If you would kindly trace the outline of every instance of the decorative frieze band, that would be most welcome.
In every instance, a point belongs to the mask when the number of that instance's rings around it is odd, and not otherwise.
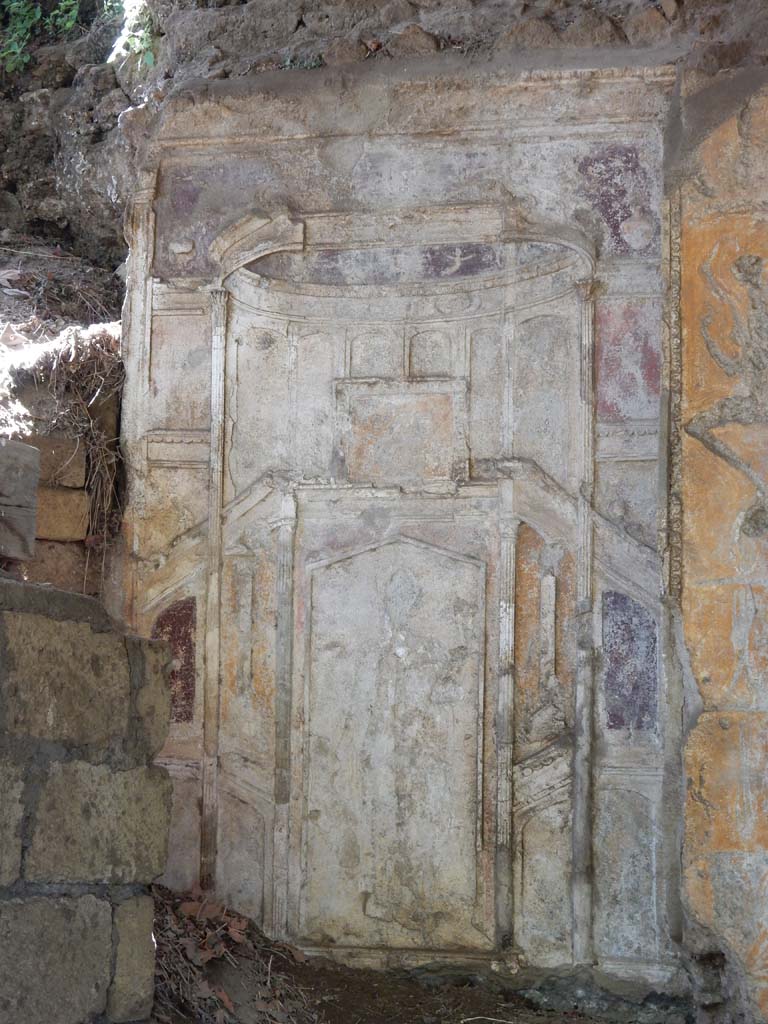
[[[159,430],[149,432],[146,436],[146,456],[148,465],[171,467],[208,466],[210,457],[210,433],[206,430]]]
[[[651,461],[657,459],[659,454],[659,435],[657,422],[639,420],[617,424],[599,424],[597,429],[596,446],[596,457],[598,461]]]

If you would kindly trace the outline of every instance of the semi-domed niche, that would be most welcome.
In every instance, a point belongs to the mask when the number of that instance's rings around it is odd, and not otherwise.
[[[576,495],[583,471],[578,433],[582,295],[576,285],[590,274],[590,260],[583,250],[559,242],[528,239],[472,242],[461,238],[472,231],[471,220],[450,241],[319,245],[299,252],[274,252],[237,270],[225,282],[233,298],[228,331],[239,384],[258,392],[269,384],[271,399],[237,406],[237,421],[243,436],[257,437],[274,430],[276,446],[252,446],[232,452],[231,478],[236,489],[271,469],[288,466],[303,480],[421,489],[450,488],[488,472],[489,460],[514,458],[533,461],[555,484]],[[276,409],[292,409],[292,424],[280,412],[281,424],[271,422]],[[265,362],[275,371],[264,376]]]
[[[571,878],[572,849],[585,839],[571,821],[585,816],[572,784],[574,680],[541,667],[521,716],[527,743],[504,747],[506,761],[491,755],[486,724],[496,716],[511,730],[514,699],[506,665],[514,643],[499,610],[514,606],[515,532],[524,517],[541,529],[547,553],[534,571],[536,586],[552,600],[535,599],[553,666],[564,658],[563,637],[590,582],[586,562],[576,582],[577,551],[589,547],[590,522],[578,512],[592,474],[591,414],[581,375],[591,363],[591,258],[585,245],[550,233],[506,231],[504,210],[439,208],[416,215],[395,212],[374,219],[331,214],[289,229],[289,248],[244,260],[222,275],[227,295],[224,499],[232,509],[247,509],[250,494],[282,493],[278,515],[269,499],[238,517],[232,559],[276,546],[277,563],[292,565],[275,655],[291,701],[275,724],[276,741],[291,752],[283,796],[289,823],[276,836],[266,894],[256,902],[274,929],[312,948],[354,951],[397,948],[419,958],[458,949],[489,953],[502,935],[516,933],[520,951],[545,965],[572,961],[576,941]],[[508,802],[512,772],[555,744],[542,772],[527,780],[518,812]],[[238,857],[218,863],[222,886],[235,885]],[[543,793],[555,797],[558,816],[538,816]],[[542,857],[561,884],[542,891]],[[262,537],[263,525],[274,521],[289,524]],[[223,733],[241,728],[224,715]],[[438,850],[434,838],[451,825]],[[246,233],[239,245],[252,252]]]

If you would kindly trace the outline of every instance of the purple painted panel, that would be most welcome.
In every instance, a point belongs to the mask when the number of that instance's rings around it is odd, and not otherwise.
[[[170,645],[174,661],[174,666],[170,676],[172,708],[171,717],[172,722],[189,722],[193,721],[194,707],[196,670],[195,657],[196,629],[196,600],[192,597],[179,600],[168,607],[156,619],[152,632],[152,638],[165,641]]]
[[[658,303],[652,300],[622,300],[603,300],[598,304],[596,322],[597,376],[597,407],[598,419],[604,422],[624,422],[628,420],[657,420],[659,413],[660,379],[661,375],[661,313]]]
[[[608,234],[606,248],[619,255],[646,254],[659,237],[659,221],[652,211],[649,174],[641,162],[637,148],[631,145],[612,144],[598,148],[579,161],[578,169],[583,181],[581,192],[605,224]]]
[[[656,728],[658,711],[658,694],[657,627],[655,619],[647,609],[627,595],[613,591],[605,591],[602,599],[603,679],[605,710],[608,729],[615,730],[648,731]]]
[[[385,285],[407,282],[470,278],[500,270],[504,264],[505,254],[499,246],[470,243],[451,245],[433,245],[421,247],[390,247],[344,250],[320,250],[308,253],[276,253],[255,261],[248,265],[248,269],[266,278],[293,282],[334,285]]]

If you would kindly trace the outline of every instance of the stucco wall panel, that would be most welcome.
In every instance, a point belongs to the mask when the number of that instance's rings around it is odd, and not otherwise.
[[[601,588],[626,588],[655,624],[660,618],[661,562],[650,545],[661,495],[653,486],[659,435],[661,114],[670,80],[668,72],[591,71],[404,78],[374,71],[354,86],[324,72],[299,96],[289,76],[206,88],[205,95],[169,101],[153,130],[160,164],[154,195],[154,274],[175,284],[155,287],[158,362],[148,366],[134,337],[129,391],[154,372],[159,393],[187,321],[207,321],[210,380],[189,379],[214,412],[211,425],[185,411],[177,426],[135,401],[149,438],[132,463],[132,521],[137,524],[132,615],[143,624],[191,593],[198,595],[198,672],[194,721],[176,724],[163,756],[176,773],[175,842],[187,845],[199,824],[202,877],[255,914],[270,934],[374,965],[456,959],[459,950],[480,960],[566,969],[595,962],[592,922],[602,913],[602,968],[665,987],[675,978],[661,914],[652,921],[624,915],[621,946],[609,942],[632,871],[665,910],[677,897],[657,852],[669,838],[660,808],[667,721],[654,704],[653,742],[610,728],[598,715]],[[607,842],[625,788],[646,801],[636,850]],[[171,472],[183,474],[188,518],[172,534]],[[194,865],[182,852],[170,873],[179,878]],[[606,801],[595,810],[589,802],[598,780]],[[595,843],[605,841],[604,860],[591,864]],[[605,515],[608,490],[624,504]]]

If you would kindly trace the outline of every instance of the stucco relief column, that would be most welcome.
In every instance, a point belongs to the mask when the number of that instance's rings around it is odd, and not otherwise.
[[[580,423],[582,469],[580,493],[578,499],[578,565],[577,594],[579,645],[574,715],[573,792],[573,958],[575,963],[591,963],[594,957],[592,919],[593,894],[592,877],[592,747],[594,692],[593,639],[593,522],[594,458],[594,279],[578,282],[581,305]]]
[[[211,329],[211,402],[209,493],[208,510],[208,565],[205,620],[205,657],[200,872],[202,889],[210,888],[214,885],[217,845],[218,805],[217,781],[219,732],[220,678],[222,523],[224,465],[225,365],[228,294],[225,289],[215,288],[210,293]]]
[[[506,949],[513,944],[513,877],[512,819],[513,813],[514,682],[515,606],[515,574],[517,537],[520,521],[512,512],[513,482],[504,480],[500,485],[502,506],[500,530],[499,593],[499,669],[496,735],[497,755],[496,891],[498,940]]]
[[[272,903],[271,912],[272,936],[287,936],[289,877],[289,811],[291,760],[290,753],[291,729],[293,653],[293,596],[294,542],[297,519],[295,497],[287,493],[282,499],[280,515],[270,522],[277,535],[277,579],[276,609],[277,613],[275,723],[275,783],[274,787],[275,815],[274,822]]]
[[[132,479],[131,508],[128,524],[129,534],[127,540],[133,563],[129,576],[129,587],[124,599],[123,612],[127,623],[137,630],[135,593],[136,589],[135,564],[143,548],[140,526],[144,505],[143,485],[145,472],[142,442],[146,429],[146,399],[149,389],[152,307],[152,268],[155,222],[153,207],[155,182],[153,174],[144,178],[143,186],[133,194],[126,216],[125,230],[130,246],[126,291],[128,302],[123,318],[123,353],[127,374],[122,418],[123,430],[123,449],[131,468]]]

